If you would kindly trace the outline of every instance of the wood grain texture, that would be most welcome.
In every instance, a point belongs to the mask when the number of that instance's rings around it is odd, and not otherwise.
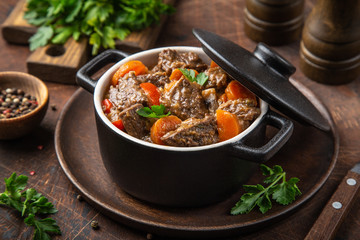
[[[28,175],[30,187],[34,187],[52,201],[60,211],[53,216],[58,221],[63,234],[52,239],[75,239],[79,240],[98,239],[111,239],[142,240],[146,239],[146,232],[135,230],[127,227],[108,218],[85,201],[79,202],[76,198],[78,192],[68,179],[60,167],[54,150],[54,131],[61,111],[64,105],[77,88],[77,86],[46,82],[49,90],[50,100],[49,105],[54,104],[58,107],[56,111],[49,109],[42,123],[33,134],[16,141],[0,141],[0,178],[8,177],[13,172]],[[299,68],[299,55],[300,45],[297,41],[290,44],[273,48],[291,62],[297,69],[294,78],[313,91],[325,104],[333,117],[340,136],[340,146],[338,160],[334,170],[325,184],[318,193],[297,211],[280,221],[272,225],[251,233],[227,239],[232,240],[303,240],[342,179],[353,165],[359,161],[360,151],[360,117],[358,109],[360,109],[360,77],[350,83],[338,86],[327,86],[313,81],[306,77]],[[180,45],[199,46],[199,42],[192,35],[191,31],[193,27],[202,28],[217,33],[237,43],[251,51],[255,48],[256,43],[247,37],[243,30],[243,17],[244,1],[240,0],[192,0],[190,1],[177,1],[175,5],[177,11],[175,15],[168,18],[156,42],[155,47]],[[26,72],[26,60],[30,54],[27,46],[8,44],[0,34],[0,67],[0,71],[7,71],[12,70]],[[25,226],[21,217],[11,209],[0,207],[0,238],[8,240],[17,239],[31,239],[32,230]],[[358,193],[352,208],[335,236],[335,240],[349,240],[358,239],[360,235],[360,194]],[[0,1],[0,23],[4,22],[16,4],[16,0]],[[305,4],[305,17],[309,14],[317,0],[307,0]],[[90,223],[93,219],[98,220],[100,227],[98,231],[91,230]],[[44,145],[43,150],[38,150],[37,145]],[[309,159],[307,155],[299,153],[302,158]],[[288,153],[288,161],[292,161],[291,153]],[[31,170],[37,173],[33,176],[29,176]],[[309,172],[303,175],[317,177]],[[5,187],[0,183],[0,192]],[[302,141],[301,137],[292,141]],[[153,239],[161,239],[155,235]]]
[[[77,41],[70,39],[63,46],[59,45],[50,45],[45,47],[39,48],[30,55],[26,61],[27,63],[27,69],[29,73],[40,78],[45,81],[55,82],[67,84],[75,84],[75,80],[76,72],[86,63],[89,58],[87,40],[84,38],[77,42]]]
[[[357,79],[360,75],[360,1],[344,0],[346,1],[332,0],[319,0],[306,20],[302,34],[302,39],[300,47],[300,66],[305,75],[314,80],[326,84],[344,84]]]
[[[321,215],[319,217],[314,224],[310,231],[307,235],[305,240],[319,239],[317,240],[330,240],[334,238],[337,231],[340,226],[351,208],[358,191],[360,187],[360,174],[350,171],[349,171],[342,181],[333,195],[322,211]]]
[[[266,165],[273,166],[280,163],[290,176],[296,176],[303,180],[299,185],[303,194],[293,204],[286,206],[275,205],[265,216],[256,210],[246,215],[231,216],[229,212],[231,208],[238,200],[243,192],[239,191],[224,201],[209,206],[196,208],[175,208],[158,206],[140,201],[123,191],[112,182],[111,177],[106,171],[101,159],[92,103],[92,96],[84,90],[76,92],[68,103],[61,116],[55,134],[55,145],[60,164],[66,174],[91,204],[107,215],[128,226],[150,231],[153,234],[170,237],[205,239],[234,236],[259,229],[265,226],[269,226],[289,215],[315,194],[324,183],[331,172],[337,158],[338,148],[339,143],[335,132],[325,133],[315,129],[297,124],[292,138],[279,153],[275,155]],[[259,170],[246,184],[256,184],[262,178]],[[303,92],[310,92],[302,86],[298,85]],[[287,161],[289,154],[294,155],[291,161]],[[316,97],[312,94],[310,99],[314,102]],[[308,159],[302,158],[301,154],[308,156]],[[317,177],[308,177],[309,173]],[[90,180],[93,178],[98,180],[95,182]],[[319,108],[325,108],[320,103]],[[329,118],[329,124],[333,126]]]

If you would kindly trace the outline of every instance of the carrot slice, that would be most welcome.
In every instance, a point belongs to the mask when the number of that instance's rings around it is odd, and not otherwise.
[[[113,125],[119,129],[123,131],[125,130],[123,123],[121,119],[118,120],[111,123],[113,124]]]
[[[172,82],[165,84],[164,88],[165,92],[169,92],[172,87],[178,82],[176,81],[172,81]]]
[[[256,96],[246,88],[237,81],[236,80],[232,80],[228,85],[225,90],[226,95],[228,100],[243,99],[247,98],[248,99],[254,100],[256,103]]]
[[[171,81],[175,80],[179,80],[183,75],[181,71],[178,69],[174,69],[171,74],[169,78]]]
[[[112,83],[114,86],[117,85],[118,80],[125,75],[125,74],[131,72],[129,71],[134,71],[136,76],[139,75],[144,74],[148,72],[148,68],[140,61],[136,60],[132,60],[120,66],[120,67],[115,73],[112,78]]]
[[[181,121],[178,117],[171,115],[166,117],[158,119],[153,125],[151,128],[150,133],[150,137],[153,142],[157,144],[164,145],[164,144],[161,139],[161,137],[165,135],[167,132],[175,130],[181,123]]]
[[[227,102],[228,98],[227,100],[227,96],[225,93],[223,94],[219,97],[219,101],[222,103],[223,103]]]
[[[212,59],[210,66],[210,68],[218,67],[218,63],[217,65]]]
[[[237,135],[241,132],[242,132],[242,128],[235,114],[219,109],[216,112],[217,123],[217,127],[220,141],[224,141],[236,136]]]
[[[144,83],[141,83],[140,86],[144,91],[148,98],[150,105],[150,106],[155,105],[160,105],[160,94],[157,87],[153,84],[148,82]]]

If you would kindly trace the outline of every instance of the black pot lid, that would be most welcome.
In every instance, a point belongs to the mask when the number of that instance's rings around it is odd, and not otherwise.
[[[263,43],[259,43],[253,53],[228,40],[213,33],[200,29],[193,29],[193,33],[197,39],[201,42],[204,52],[217,64],[232,77],[243,85],[259,97],[284,114],[300,122],[309,124],[319,129],[326,131],[330,130],[330,126],[328,122],[324,117],[308,99],[296,88],[289,82],[289,76],[295,72],[295,67]]]

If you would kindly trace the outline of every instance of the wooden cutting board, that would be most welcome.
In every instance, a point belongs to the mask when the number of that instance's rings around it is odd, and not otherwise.
[[[27,60],[27,68],[29,73],[34,75],[45,81],[58,82],[68,84],[75,84],[75,76],[78,69],[88,61],[91,56],[89,52],[89,47],[86,39],[77,42],[70,38],[67,43],[62,46],[48,46],[39,48],[32,53]],[[8,43],[17,44],[28,44],[28,40],[37,30],[37,28],[27,23],[23,18],[26,7],[26,0],[20,0],[16,5],[9,16],[2,25],[2,33],[3,37]],[[123,41],[117,40],[116,45],[117,49],[132,53],[152,48],[166,20],[166,16],[164,16],[159,24],[141,31],[132,33]],[[163,0],[168,4],[174,4],[175,0]]]

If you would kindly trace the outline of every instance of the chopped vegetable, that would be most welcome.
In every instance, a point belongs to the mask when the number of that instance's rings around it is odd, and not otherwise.
[[[143,89],[147,96],[149,100],[150,106],[155,105],[160,105],[160,93],[156,86],[154,84],[147,82],[145,83],[141,83],[140,86]]]
[[[214,61],[211,61],[210,68],[218,67],[218,63],[217,65]]]
[[[218,130],[219,138],[220,141],[224,141],[229,139],[237,135],[241,132],[242,132],[242,128],[236,116],[230,112],[219,109],[217,111],[216,109],[217,126]]]
[[[171,74],[169,78],[171,81],[175,80],[179,80],[183,75],[183,73],[178,69],[174,69]]]
[[[89,43],[93,45],[92,52],[93,55],[97,54],[100,48],[115,48],[115,39],[123,40],[131,32],[140,30],[160,22],[161,15],[166,14],[170,14],[175,11],[174,7],[164,3],[160,0],[103,0],[99,1],[93,0],[64,0],[60,1],[48,0],[28,0],[24,17],[28,23],[39,27],[37,33],[30,38],[30,49],[34,50],[49,43],[58,44],[64,44],[71,36],[77,41],[81,36],[85,36],[89,38]]]
[[[113,124],[113,125],[119,129],[123,131],[125,130],[123,123],[121,119],[118,120],[111,123]]]
[[[284,172],[281,166],[277,165],[271,168],[261,163],[260,167],[262,171],[264,176],[268,176],[264,181],[265,184],[271,184],[265,188],[261,184],[253,185],[245,185],[243,186],[246,192],[231,210],[231,214],[235,215],[239,214],[248,213],[257,205],[262,213],[266,213],[272,206],[270,196],[272,196],[272,199],[280,204],[284,205],[288,205],[294,201],[296,196],[301,195],[301,192],[296,184],[300,180],[294,177],[287,181],[286,180],[286,172]],[[278,183],[281,179],[282,183]]]
[[[227,96],[225,93],[223,94],[219,97],[220,104],[227,102]]]
[[[151,128],[150,135],[151,140],[155,143],[157,144],[164,145],[164,144],[161,139],[161,137],[165,135],[168,132],[175,130],[181,124],[181,120],[177,117],[173,115],[158,119],[153,125]]]
[[[185,69],[179,69],[188,80],[192,82],[195,82],[202,86],[202,84],[203,86],[208,79],[208,76],[203,72],[199,74],[196,70],[189,69],[191,70]]]
[[[102,102],[102,108],[105,114],[106,113],[110,113],[111,107],[112,109],[112,104],[110,100],[108,99],[104,99]]]
[[[152,108],[146,107],[144,107],[138,110],[137,113],[138,114],[141,116],[149,118],[161,118],[169,116],[172,113],[168,112],[167,114],[164,113],[165,109],[165,106],[161,104],[159,105],[154,105],[150,107]]]
[[[30,188],[23,192],[27,184],[28,177],[24,175],[16,176],[15,171],[9,178],[5,178],[5,192],[0,194],[0,204],[6,205],[16,210],[21,213],[21,216],[25,218],[24,221],[28,226],[33,226],[35,229],[33,239],[36,240],[47,240],[51,239],[48,233],[61,234],[60,228],[59,227],[54,219],[50,218],[39,219],[36,214],[52,214],[57,212],[57,210],[51,202],[41,194],[34,189]]]
[[[226,95],[228,100],[245,99],[250,99],[255,101],[256,103],[256,96],[246,88],[237,81],[236,80],[232,80],[228,85],[225,90]]]
[[[145,74],[148,72],[148,69],[141,61],[135,60],[122,64],[120,67],[115,73],[113,76],[112,81],[112,85],[115,86],[117,85],[119,78],[123,77],[123,76],[131,71],[134,71],[136,76],[138,75]]]

